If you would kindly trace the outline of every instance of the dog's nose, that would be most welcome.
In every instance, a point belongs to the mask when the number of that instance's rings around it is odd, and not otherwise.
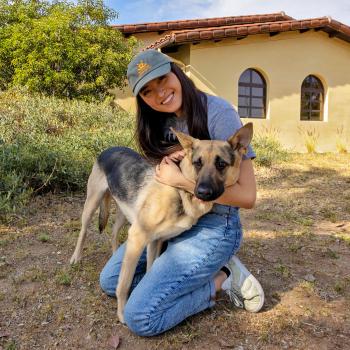
[[[211,200],[213,196],[213,189],[209,186],[202,184],[200,184],[195,192],[196,197],[203,200]]]

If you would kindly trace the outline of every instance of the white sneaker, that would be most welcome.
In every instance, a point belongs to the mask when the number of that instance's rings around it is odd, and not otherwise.
[[[264,303],[264,292],[261,285],[258,281],[247,269],[242,263],[237,256],[233,256],[225,266],[230,270],[230,276],[224,281],[222,285],[222,289],[229,295],[230,299],[237,307],[244,308],[248,311],[255,313],[259,311],[262,307]]]

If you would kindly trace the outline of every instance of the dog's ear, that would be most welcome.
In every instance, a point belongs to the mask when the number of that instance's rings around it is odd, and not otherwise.
[[[251,122],[246,124],[242,127],[232,136],[227,140],[230,144],[233,149],[237,149],[242,151],[243,153],[247,153],[247,148],[251,141],[253,136],[253,122],[252,124]]]
[[[177,131],[172,128],[170,128],[173,133],[175,134],[184,150],[193,148],[192,147],[196,139],[184,133]]]

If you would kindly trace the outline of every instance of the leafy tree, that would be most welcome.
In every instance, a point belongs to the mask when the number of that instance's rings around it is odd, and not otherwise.
[[[11,86],[18,85],[27,87],[30,92],[39,92],[60,97],[81,98],[86,100],[103,99],[108,95],[108,90],[117,87],[125,87],[125,79],[126,67],[132,56],[136,43],[135,38],[125,39],[120,32],[112,28],[109,23],[117,15],[115,11],[106,7],[101,0],[55,1],[51,2],[40,0],[0,0],[0,89],[6,89]]]

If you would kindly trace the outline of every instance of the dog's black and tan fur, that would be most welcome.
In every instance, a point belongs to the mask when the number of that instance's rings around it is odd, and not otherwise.
[[[195,224],[200,217],[211,210],[214,200],[221,196],[227,186],[233,185],[238,180],[241,161],[251,140],[253,132],[252,124],[248,123],[240,129],[227,141],[220,141],[198,140],[180,132],[176,132],[178,139],[186,154],[180,163],[180,168],[185,177],[195,184],[194,195],[186,191],[162,184],[155,180],[155,168],[138,154],[130,149],[122,147],[114,147],[102,152],[94,165],[88,181],[87,196],[82,215],[82,226],[76,247],[70,262],[75,263],[81,260],[82,249],[88,226],[95,211],[100,207],[99,223],[101,232],[107,223],[111,197],[117,202],[117,216],[113,227],[112,240],[113,251],[117,248],[117,233],[126,220],[131,224],[128,233],[125,255],[120,273],[116,294],[118,301],[118,316],[120,321],[124,322],[123,313],[129,290],[140,255],[147,245],[147,269],[150,268],[155,258],[159,255],[162,242],[183,232]]]

